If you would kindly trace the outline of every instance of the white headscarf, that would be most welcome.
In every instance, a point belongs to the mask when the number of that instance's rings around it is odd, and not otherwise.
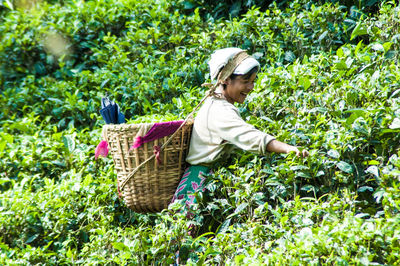
[[[215,51],[211,56],[211,58],[208,63],[209,64],[211,79],[214,80],[217,78],[218,74],[221,70],[227,63],[229,59],[235,56],[235,55],[243,50],[239,48],[226,48],[220,49]],[[249,72],[252,68],[256,67],[260,68],[260,65],[258,61],[252,57],[248,57],[235,68],[233,74],[243,75]]]

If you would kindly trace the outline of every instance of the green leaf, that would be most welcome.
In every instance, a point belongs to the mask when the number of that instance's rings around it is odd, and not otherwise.
[[[7,134],[8,133],[4,133],[0,136],[9,143],[12,144],[14,139],[13,135]]]
[[[301,191],[310,192],[315,192],[317,191],[315,187],[311,185],[306,185],[301,187]]]
[[[291,51],[286,51],[284,55],[284,59],[289,62],[292,63],[296,60],[296,58],[295,54]]]
[[[236,255],[234,259],[235,260],[235,264],[237,265],[241,265],[243,262],[243,260],[247,257],[243,254],[239,254],[241,255]]]
[[[340,58],[342,58],[344,55],[342,48],[339,48],[336,52],[337,56]]]
[[[384,47],[385,52],[389,51],[391,47],[393,44],[392,42],[387,42],[383,44],[383,49]]]
[[[193,3],[189,1],[185,1],[183,2],[184,6],[184,9],[192,9],[196,7],[197,6]]]
[[[341,162],[337,163],[337,167],[342,171],[347,173],[351,173],[353,172],[353,168],[352,167],[349,163],[343,161],[339,161]]]
[[[34,68],[37,74],[42,75],[46,73],[46,69],[43,63],[39,61],[34,64]]]
[[[205,259],[206,259],[208,255],[216,255],[221,253],[217,251],[214,248],[210,247],[209,246],[203,255],[202,255],[197,263],[197,265],[204,265],[205,261]]]
[[[300,77],[299,80],[300,85],[302,85],[306,91],[311,85],[311,84],[310,80],[306,77],[302,77],[304,76]]]
[[[241,9],[241,1],[235,1],[231,6],[229,10],[229,12],[232,17],[236,17],[239,13]]]
[[[27,244],[31,243],[32,242],[37,239],[37,238],[39,235],[40,234],[35,234],[31,236],[24,242]]]
[[[361,219],[370,217],[370,214],[366,213],[359,213],[354,216]],[[368,264],[369,260],[367,258],[366,262],[364,259],[364,263],[367,262],[366,264],[360,263],[363,265],[364,265]]]
[[[366,35],[368,33],[363,21],[360,21],[357,25],[352,32],[350,40],[352,40],[357,37],[362,35]]]
[[[5,1],[1,1],[3,2],[3,6],[4,6],[9,9],[11,10],[15,10],[14,9],[12,2],[9,0],[3,0]]]
[[[381,163],[379,161],[375,160],[370,160],[365,162],[362,164],[373,165],[378,165]]]
[[[373,196],[374,196],[376,202],[379,203],[380,203],[382,199],[386,194],[385,189],[381,188],[379,189],[378,190],[374,192]]]
[[[368,128],[363,124],[357,123],[353,123],[352,127],[355,131],[360,133],[364,135],[368,135],[369,133]]]
[[[352,113],[346,120],[346,124],[349,125],[353,124],[353,123],[356,119],[360,117],[364,117],[368,116],[369,112],[367,110],[360,108],[354,108],[356,109],[351,109],[344,112],[345,113]]]
[[[363,186],[359,188],[358,189],[357,191],[361,193],[366,191],[373,192],[373,188],[368,186]]]
[[[362,39],[361,42],[360,40],[356,47],[354,51],[354,54],[358,55],[358,51],[359,51],[363,43]]]
[[[248,203],[242,203],[235,209],[234,213],[237,214],[241,213],[244,209],[248,207]]]
[[[339,152],[335,150],[331,149],[332,150],[329,150],[327,154],[329,154],[327,155],[333,158],[338,159],[340,156]]]
[[[7,142],[3,140],[1,140],[0,143],[0,151],[3,151],[5,149]]]
[[[230,225],[231,221],[230,217],[229,219],[227,219],[222,223],[217,232],[220,233],[225,233],[228,229]]]
[[[396,117],[392,122],[389,127],[391,129],[399,129],[400,127],[400,119]]]
[[[69,135],[66,135],[62,137],[63,141],[63,142],[65,146],[69,152],[70,153],[72,153],[75,149],[75,142],[73,138]]]
[[[127,250],[129,250],[127,246],[124,243],[120,242],[113,242],[112,245],[115,249],[122,251]]]
[[[371,48],[376,51],[384,52],[385,50],[382,44],[378,43],[373,43],[375,44],[372,44]]]
[[[364,172],[369,173],[373,175],[377,178],[379,178],[379,171],[378,167],[374,165],[375,166],[372,166],[368,167],[366,171]]]
[[[131,258],[132,256],[131,252],[127,251],[129,252],[123,252],[122,257],[127,260]]]
[[[318,42],[320,42],[325,39],[328,34],[328,31],[326,31],[322,33],[318,39]]]

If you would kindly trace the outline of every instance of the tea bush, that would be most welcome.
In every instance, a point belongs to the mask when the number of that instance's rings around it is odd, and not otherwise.
[[[60,1],[38,2],[26,10],[11,1],[0,1],[0,126],[0,263],[7,265],[32,264],[125,264],[142,265],[174,264],[178,250],[180,264],[309,264],[314,265],[327,264],[396,265],[400,259],[399,222],[400,132],[399,7],[395,2],[365,1],[278,1],[268,5],[261,1],[233,1],[224,3],[205,1],[140,1],[134,0]],[[286,142],[304,147],[310,151],[309,158],[298,158],[293,155],[271,154],[261,157],[240,150],[206,178],[206,191],[196,195],[199,203],[193,206],[194,219],[190,220],[178,211],[182,203],[176,202],[160,213],[138,214],[128,209],[117,193],[116,178],[111,157],[94,160],[94,149],[101,139],[102,118],[99,113],[101,98],[107,95],[118,103],[130,123],[184,118],[206,93],[200,84],[210,81],[206,61],[214,49],[230,46],[245,48],[261,62],[262,67],[253,92],[239,109],[246,121]],[[194,238],[186,233],[191,223],[197,227]]]

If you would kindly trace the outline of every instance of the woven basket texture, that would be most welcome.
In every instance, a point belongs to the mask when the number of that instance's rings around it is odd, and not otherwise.
[[[129,180],[121,192],[124,200],[128,207],[134,211],[142,213],[153,212],[158,212],[167,207],[171,200],[180,180],[186,166],[185,160],[189,146],[193,122],[189,120],[180,130],[166,147],[161,151],[160,156],[162,163],[158,164],[156,159],[154,158],[142,166]],[[169,136],[150,142],[144,144],[140,147],[129,151],[142,124],[121,124],[117,125],[103,125],[103,135],[108,143],[110,152],[114,162],[114,167],[117,174],[118,183],[122,184],[126,177],[144,161],[153,155],[154,151],[153,147],[157,145],[160,147],[168,140]]]

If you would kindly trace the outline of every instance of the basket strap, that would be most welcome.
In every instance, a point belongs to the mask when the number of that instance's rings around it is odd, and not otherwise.
[[[178,133],[181,128],[186,124],[189,119],[193,117],[193,115],[197,110],[200,106],[209,96],[214,95],[214,91],[213,90],[209,90],[207,94],[186,118],[182,124],[179,127],[167,140],[160,148],[160,152],[167,146]],[[151,160],[157,156],[154,154],[151,156],[136,167],[126,178],[121,184],[121,191],[127,183],[136,173],[140,168]]]
[[[210,87],[210,88],[204,97],[187,117],[177,130],[173,133],[161,147],[160,152],[165,148],[178,133],[179,131],[193,115],[204,101],[211,96],[215,96],[220,97],[215,91],[217,87],[225,81],[233,72],[238,65],[247,58],[250,57],[245,51],[241,51],[228,61],[228,62],[221,71],[218,77],[218,80],[216,84],[204,83],[201,87]],[[125,186],[128,182],[139,170],[143,166],[151,160],[157,156],[154,154],[144,161],[133,170],[126,178],[121,184],[121,192]]]
[[[108,143],[109,143],[108,134],[107,135],[107,130],[103,129],[105,128],[103,126],[102,135],[103,140],[104,140]]]

